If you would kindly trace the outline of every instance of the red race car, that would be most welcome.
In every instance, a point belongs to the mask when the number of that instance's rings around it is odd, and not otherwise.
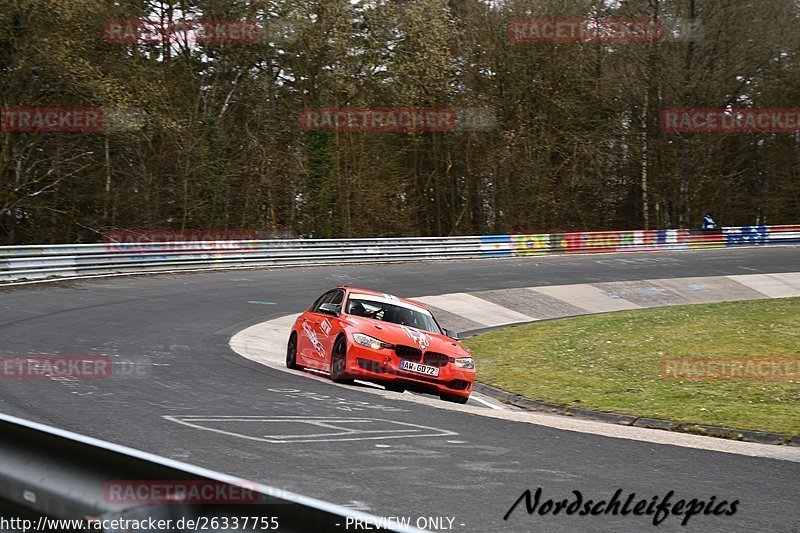
[[[443,400],[466,404],[475,378],[475,365],[470,353],[461,345],[456,336],[443,329],[427,308],[420,303],[373,291],[342,286],[328,291],[318,298],[294,323],[287,346],[286,366],[294,369],[305,367],[328,372],[333,381],[343,384],[358,379],[379,383],[391,390],[400,392],[408,390],[438,394]]]

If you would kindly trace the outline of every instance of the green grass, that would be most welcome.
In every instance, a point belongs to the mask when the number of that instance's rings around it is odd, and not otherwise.
[[[753,381],[731,380],[683,381],[660,378],[659,362],[664,357],[743,356],[800,356],[800,297],[705,304],[623,312],[558,320],[503,329],[468,339],[465,343],[476,359],[479,381],[537,400],[577,407],[691,423],[707,424],[731,428],[770,431],[800,435],[800,381]]]

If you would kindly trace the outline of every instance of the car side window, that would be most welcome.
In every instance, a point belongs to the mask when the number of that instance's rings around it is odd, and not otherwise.
[[[315,311],[322,302],[328,293],[324,293],[316,299],[309,309],[311,312]]]
[[[331,303],[335,305],[339,305],[342,303],[344,295],[344,291],[338,289],[334,289],[324,294],[321,298],[317,300],[312,308],[312,312],[318,312],[321,305],[325,303]]]

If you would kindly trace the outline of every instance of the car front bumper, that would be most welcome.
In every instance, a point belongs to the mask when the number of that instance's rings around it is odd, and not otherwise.
[[[400,365],[403,358],[394,353],[392,349],[384,349],[376,350],[355,344],[349,348],[347,359],[347,373],[355,378],[386,384],[390,383],[402,386],[406,389],[438,394],[448,394],[469,397],[475,377],[475,369],[468,369],[456,368],[454,363],[448,363],[444,366],[438,367],[439,373],[437,377],[401,369]]]

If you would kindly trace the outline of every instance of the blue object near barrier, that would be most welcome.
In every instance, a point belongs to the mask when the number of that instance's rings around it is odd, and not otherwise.
[[[769,226],[746,226],[738,228],[728,228],[725,232],[727,238],[726,243],[727,246],[741,246],[745,245],[749,246],[769,244]]]

